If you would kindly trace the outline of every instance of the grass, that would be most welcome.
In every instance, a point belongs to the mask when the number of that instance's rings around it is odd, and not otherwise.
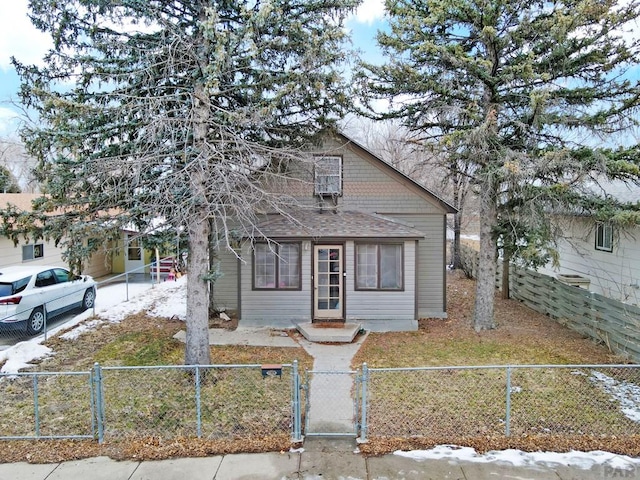
[[[511,437],[505,438],[506,368],[467,370],[448,368],[388,374],[374,369],[389,367],[449,367],[460,365],[585,364],[620,363],[606,349],[513,302],[496,299],[497,330],[476,334],[470,326],[474,283],[462,277],[452,277],[448,287],[449,318],[421,320],[418,332],[370,333],[353,362],[354,369],[366,362],[373,370],[369,387],[369,444],[360,446],[363,453],[381,453],[400,448],[425,448],[431,444],[454,441],[477,448],[567,449],[572,448],[602,449],[640,455],[639,438],[628,435],[639,427],[620,414],[619,405],[590,379],[589,370],[577,375],[570,369],[512,370]],[[128,366],[183,365],[184,344],[172,337],[185,325],[177,320],[151,318],[140,312],[117,324],[107,324],[72,341],[54,337],[47,342],[56,354],[35,366],[34,371],[90,371],[95,361],[103,365],[107,446],[97,449],[95,441],[77,444],[57,442],[39,444],[37,460],[48,461],[104,454],[117,458],[156,458],[169,455],[202,455],[235,451],[269,451],[287,449],[290,443],[290,416],[291,372],[285,367],[282,378],[262,378],[259,369],[223,367],[205,372],[197,390],[192,369],[168,368],[149,371]],[[89,380],[87,375],[70,377],[43,377],[37,380],[41,435],[91,434]],[[32,377],[20,377],[0,382],[0,435],[32,435],[35,430]],[[312,368],[313,360],[302,348],[284,348],[241,346],[211,346],[211,364],[220,365],[288,364],[298,359],[301,371]],[[32,443],[11,441],[0,452],[0,461],[17,461],[33,454]],[[637,385],[640,380],[611,369],[606,374]],[[200,402],[202,438],[196,439],[196,397]]]
[[[448,281],[449,315],[447,319],[423,319],[417,332],[371,333],[353,361],[353,368],[359,368],[364,361],[372,370],[369,388],[369,436],[371,445],[363,447],[364,451],[380,453],[401,447],[410,438],[414,448],[423,448],[434,438],[476,446],[479,438],[504,439],[506,428],[506,365],[549,365],[625,363],[625,359],[614,356],[607,349],[512,300],[495,299],[497,330],[476,333],[472,327],[474,288],[476,283],[452,272]],[[625,438],[640,434],[640,425],[622,414],[620,404],[591,379],[591,370],[530,368],[511,370],[510,446],[517,446],[516,440],[543,437],[536,445],[558,444],[558,438],[586,439]],[[624,374],[605,367],[602,372],[635,385],[640,385],[640,370],[629,370]],[[376,371],[375,369],[416,367],[413,371],[396,372]],[[469,366],[497,367],[469,370],[444,367]],[[421,367],[443,367],[435,370],[419,369]]]
[[[144,312],[127,317],[119,323],[105,323],[91,332],[72,340],[55,337],[46,343],[56,353],[36,364],[32,371],[44,373],[37,380],[39,435],[92,435],[91,402],[89,374],[50,376],[44,372],[91,372],[96,361],[101,364],[104,399],[105,436],[111,456],[143,456],[143,451],[152,456],[167,445],[150,446],[155,438],[162,438],[164,442],[179,442],[182,455],[197,444],[198,454],[217,453],[224,451],[268,451],[288,448],[290,441],[291,369],[285,367],[281,378],[262,378],[260,368],[231,368],[222,365],[290,364],[298,359],[301,370],[312,367],[314,359],[301,348],[287,348],[244,346],[211,346],[211,363],[221,367],[201,370],[200,385],[196,386],[193,369],[182,368],[184,360],[184,344],[172,337],[185,326],[180,321],[147,317]],[[34,407],[35,389],[32,375],[0,379],[0,437],[32,436],[36,434]],[[35,451],[28,442],[10,441],[0,453],[0,461],[24,460],[27,456],[45,461],[59,460],[61,451],[72,452],[79,458],[96,454],[94,441],[71,448],[64,442],[46,442]],[[197,417],[197,399],[200,403],[200,440],[194,442],[198,432]],[[142,369],[157,365],[172,366],[176,368]]]

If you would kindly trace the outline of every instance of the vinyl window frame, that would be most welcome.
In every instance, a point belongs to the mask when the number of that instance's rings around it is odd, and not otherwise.
[[[27,262],[43,258],[44,256],[44,243],[37,243],[39,244],[22,245],[22,261]]]
[[[403,242],[355,242],[354,268],[355,274],[354,287],[356,291],[379,291],[400,292],[405,290],[405,246]],[[399,275],[399,285],[396,287],[383,287],[383,274],[381,266],[384,260],[383,259],[382,249],[389,246],[393,246],[400,249],[400,253],[399,266],[400,270]],[[360,284],[362,276],[359,272],[360,265],[359,260],[361,247],[375,247],[375,266],[376,270],[375,275],[375,286],[365,286]]]
[[[282,242],[276,243],[258,242],[254,244],[252,264],[252,290],[259,291],[270,291],[274,290],[287,291],[298,291],[302,289],[302,242]],[[289,278],[296,278],[297,285],[293,286],[287,286],[283,284],[283,279],[285,275],[285,259],[281,254],[282,250],[291,246],[297,246],[297,256],[295,263],[297,271],[297,275],[292,276],[288,275]],[[272,260],[274,271],[272,284],[268,283],[265,285],[261,282],[257,282],[258,275],[262,265],[258,265],[257,262],[260,254],[259,250],[262,250],[262,254],[266,255],[268,259]]]
[[[610,253],[613,252],[613,238],[614,234],[613,227],[610,223],[600,222],[596,223],[595,240],[595,248],[596,250]]]
[[[314,195],[325,196],[342,195],[342,174],[343,160],[341,156],[318,156],[314,158]]]

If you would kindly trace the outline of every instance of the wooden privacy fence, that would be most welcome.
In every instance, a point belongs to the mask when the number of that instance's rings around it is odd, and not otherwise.
[[[550,276],[512,265],[510,267],[510,279],[509,284],[511,297],[520,301],[533,310],[549,316],[569,328],[604,344],[614,353],[627,356],[636,363],[640,362],[640,308],[614,300],[578,287],[565,284]],[[478,253],[467,245],[461,245],[461,258],[465,272],[475,278],[478,264]],[[496,287],[501,285],[502,267],[498,265],[496,277]]]

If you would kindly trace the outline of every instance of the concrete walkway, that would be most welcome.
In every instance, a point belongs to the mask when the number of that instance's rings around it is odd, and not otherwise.
[[[351,372],[351,362],[366,337],[366,334],[360,336],[356,342],[343,344],[331,345],[311,342],[301,337],[298,342],[314,359],[313,370],[310,374],[309,391],[309,410],[307,414],[307,422],[306,435],[321,434],[352,434],[355,438],[355,415],[353,398],[355,373]]]

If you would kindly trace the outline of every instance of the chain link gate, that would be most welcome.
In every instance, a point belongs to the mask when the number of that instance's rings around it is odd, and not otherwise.
[[[304,408],[305,416],[304,420],[305,436],[348,436],[357,437],[360,424],[359,420],[362,378],[359,371],[332,371],[306,370],[305,375],[305,381],[302,386],[305,403]]]

